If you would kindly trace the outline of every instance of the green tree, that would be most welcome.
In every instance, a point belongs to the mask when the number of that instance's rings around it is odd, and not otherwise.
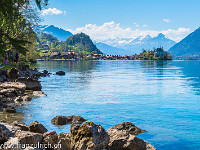
[[[34,7],[36,7],[40,10],[45,6],[47,5],[48,0],[37,0],[33,1],[35,2],[34,4],[32,0],[1,0],[0,3],[0,55],[4,55],[6,50],[11,48],[24,55],[26,55],[28,50],[27,48],[27,44],[31,43],[32,39],[28,39],[29,36],[26,34],[29,34],[30,28],[39,21],[39,16],[38,18],[37,12]]]

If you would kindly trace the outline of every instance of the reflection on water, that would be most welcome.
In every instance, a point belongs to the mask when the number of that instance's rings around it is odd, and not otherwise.
[[[41,79],[43,90],[48,96],[35,99],[25,106],[22,111],[26,116],[24,120],[28,125],[35,120],[39,121],[47,127],[49,131],[65,132],[69,132],[70,125],[63,126],[59,128],[51,124],[51,119],[57,115],[80,115],[87,119],[100,124],[107,129],[118,123],[125,121],[129,121],[148,131],[148,132],[138,136],[162,150],[198,149],[200,145],[200,121],[199,117],[200,113],[199,91],[200,87],[200,61],[66,61],[60,62],[56,61],[44,62],[40,62],[34,66],[42,70],[46,69],[54,74],[49,77]],[[54,72],[62,70],[66,72],[66,76],[57,76]]]

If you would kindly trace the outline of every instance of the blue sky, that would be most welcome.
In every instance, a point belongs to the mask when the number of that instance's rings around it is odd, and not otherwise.
[[[113,38],[118,37],[122,35],[122,37],[134,37],[149,34],[152,36],[156,36],[160,31],[170,38],[176,41],[178,41],[185,36],[199,27],[200,23],[199,14],[200,16],[200,0],[49,0],[49,5],[47,9],[43,11],[42,16],[45,21],[41,24],[54,25],[60,27],[64,29],[68,29],[74,33],[81,32],[85,32],[90,35],[94,39],[105,39],[106,37]],[[109,35],[114,35],[112,36],[107,36],[103,37],[102,33],[103,31]],[[115,29],[118,33],[114,33]],[[131,34],[127,35],[129,31]],[[98,35],[98,31],[100,35]],[[113,28],[110,30],[108,29]]]

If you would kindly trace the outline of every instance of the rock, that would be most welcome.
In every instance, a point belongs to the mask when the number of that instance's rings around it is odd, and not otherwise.
[[[23,131],[20,130],[16,131],[15,135],[18,139],[21,145],[22,144],[39,144],[37,143],[41,144],[43,139],[43,138],[42,134],[38,133],[28,132],[30,131]]]
[[[0,90],[0,94],[2,95],[6,95],[4,96],[12,98],[18,96],[20,92],[16,89],[14,88],[6,88],[8,89],[4,89]]]
[[[5,122],[1,121],[0,124],[0,144],[2,144],[7,141],[10,137],[14,137],[15,134],[17,130],[21,129],[18,127],[13,126]]]
[[[62,125],[74,123],[77,124],[81,124],[87,120],[80,116],[71,115],[73,116],[67,116],[69,117],[63,116],[58,116],[54,117],[51,121],[52,124],[57,125]]]
[[[28,95],[26,95],[22,97],[23,101],[31,101],[31,97]]]
[[[7,73],[9,78],[12,82],[16,80],[19,76],[19,72],[18,69],[14,68],[12,68],[8,70]]]
[[[41,91],[33,91],[32,96],[32,97],[37,98],[35,97],[47,96],[46,94],[45,94]]]
[[[71,134],[69,133],[59,133],[58,136],[58,148],[59,146],[58,150],[71,150]]]
[[[7,82],[0,84],[0,88],[7,89],[13,88],[16,89],[21,92],[24,93],[26,88],[26,85],[22,83],[18,82]]]
[[[30,124],[29,129],[30,132],[40,133],[44,134],[43,133],[47,132],[47,130],[43,125],[36,121],[34,121]]]
[[[107,131],[110,137],[110,140],[108,145],[108,149],[111,150],[155,150],[157,149],[145,141],[141,139],[136,137],[136,136],[129,133],[129,131],[123,130],[119,130],[115,128],[114,129],[110,129]]]
[[[10,137],[8,141],[4,143],[4,146],[7,148],[5,149],[12,150],[19,150],[19,143],[20,145],[18,138],[16,137],[11,137],[11,139]]]
[[[111,130],[115,129],[121,131],[125,130],[126,131],[131,134],[136,135],[147,132],[147,131],[141,129],[137,127],[133,124],[130,122],[124,122],[122,123],[121,123],[117,125],[116,125],[113,127],[109,129],[108,128],[108,132]]]
[[[28,126],[24,123],[18,122],[20,121],[16,121],[11,124],[20,128],[20,130],[25,131],[29,131],[29,130]]]
[[[67,118],[67,122],[70,123],[81,124],[87,120],[80,116],[71,115],[73,116],[68,116]]]
[[[17,97],[13,100],[16,102],[22,102],[23,100],[24,99],[20,96]]]
[[[65,75],[65,72],[63,71],[59,71],[55,73],[58,75]]]
[[[71,143],[72,149],[82,150],[89,149],[97,150],[106,149],[108,145],[109,141],[109,136],[105,130],[101,125],[96,125],[92,122],[87,122],[82,125],[83,126],[77,125],[72,124],[71,127]]]
[[[3,82],[4,80],[4,79],[1,75],[0,77],[0,82]]]
[[[9,105],[6,109],[5,107],[5,111],[8,113],[16,113],[16,109],[14,107],[10,106]]]
[[[58,136],[56,132],[55,131],[53,132],[47,132],[43,134],[43,144],[50,144],[51,146],[49,147],[53,147],[48,149],[53,149],[55,143],[56,145],[58,142]]]
[[[37,79],[28,78],[24,77],[20,77],[15,81],[22,83],[24,83],[26,86],[26,90],[41,91],[42,87],[40,83]]]
[[[55,117],[51,120],[51,122],[52,124],[57,125],[63,125],[67,124],[67,117],[65,116],[57,116]]]

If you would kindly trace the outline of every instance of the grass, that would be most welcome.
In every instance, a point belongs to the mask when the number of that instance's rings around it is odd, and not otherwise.
[[[21,62],[17,63],[12,63],[4,65],[1,69],[0,67],[1,70],[8,70],[12,68],[18,68],[20,66],[26,65],[30,65],[30,63],[26,62]]]
[[[50,51],[47,53],[38,52],[39,55],[50,55],[52,53]]]

